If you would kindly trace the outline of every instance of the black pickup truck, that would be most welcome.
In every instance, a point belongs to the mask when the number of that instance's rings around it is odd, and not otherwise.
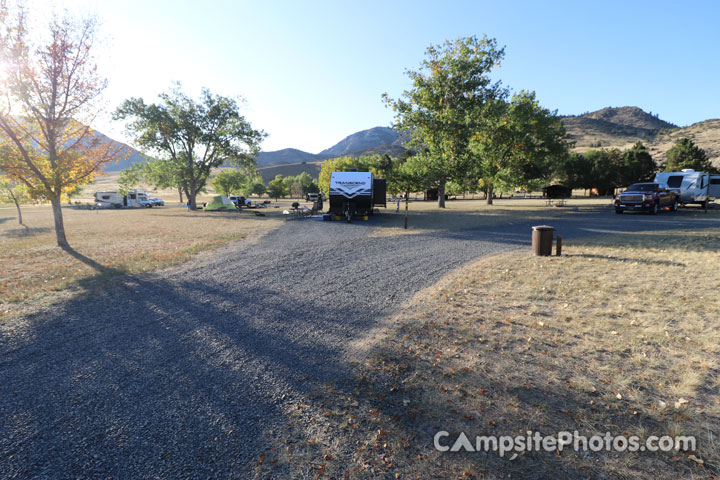
[[[673,211],[677,211],[679,202],[679,193],[667,187],[667,185],[659,183],[637,183],[630,186],[623,192],[617,195],[615,199],[614,205],[616,213],[621,214],[626,210],[639,211],[644,211],[654,215],[660,210],[668,207]]]

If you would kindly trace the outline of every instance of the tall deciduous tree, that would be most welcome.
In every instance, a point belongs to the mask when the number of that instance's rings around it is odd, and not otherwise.
[[[5,102],[0,105],[0,143],[12,148],[13,153],[0,158],[0,169],[10,178],[27,186],[29,192],[33,197],[49,200],[52,205],[57,245],[65,248],[69,247],[65,232],[61,206],[61,197],[90,182],[102,165],[116,158],[120,154],[108,142],[104,142],[87,126],[98,113],[97,99],[107,82],[99,76],[93,53],[96,31],[96,21],[92,18],[77,20],[68,15],[51,18],[47,30],[31,32],[25,9],[21,6],[12,11],[3,1],[0,5],[0,64],[4,67],[0,72],[0,88]]]
[[[276,200],[289,194],[286,184],[284,175],[278,174],[275,178],[268,183],[267,192],[270,197],[276,199]]]
[[[469,146],[474,154],[473,162],[477,176],[481,178],[487,190],[487,204],[493,204],[493,188],[499,183],[512,186],[527,186],[540,179],[549,179],[553,170],[553,165],[563,160],[568,154],[565,129],[560,119],[556,114],[540,106],[535,97],[535,93],[522,91],[512,96],[509,102],[502,98],[480,105],[474,114],[476,129]]]
[[[196,194],[204,188],[213,169],[227,162],[249,171],[254,168],[254,158],[265,135],[262,131],[254,130],[246,119],[240,113],[238,103],[235,99],[212,94],[209,90],[203,88],[200,101],[196,102],[181,91],[177,85],[168,92],[160,95],[160,103],[146,104],[143,99],[133,98],[125,101],[114,113],[115,120],[128,120],[127,129],[135,138],[138,145],[160,155],[171,164],[192,207],[196,209]]]
[[[697,146],[694,142],[687,138],[681,138],[674,146],[670,148],[666,154],[666,162],[664,166],[664,171],[679,171],[683,169],[693,169],[697,171],[713,172],[717,171],[711,164],[705,151]]]
[[[506,94],[499,82],[493,82],[489,75],[492,69],[499,64],[504,56],[504,48],[498,48],[496,40],[485,37],[479,39],[475,36],[447,42],[442,45],[429,47],[419,70],[406,72],[412,81],[412,88],[404,92],[401,99],[394,100],[383,94],[386,103],[396,112],[396,128],[411,137],[410,145],[424,152],[414,161],[418,167],[426,166],[424,175],[439,188],[438,205],[442,209],[445,205],[444,195],[445,183],[449,180],[466,176],[469,165],[469,142],[478,129],[473,123],[478,108],[487,102],[501,97]]]

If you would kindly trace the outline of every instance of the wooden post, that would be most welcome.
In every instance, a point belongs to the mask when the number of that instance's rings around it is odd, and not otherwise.
[[[707,190],[706,199],[704,204],[704,208],[706,215],[708,212],[709,197],[710,187],[710,175],[708,172],[707,179]]]
[[[405,210],[404,225],[404,229],[407,229],[408,215],[408,208],[409,192],[407,192],[405,198]]]
[[[556,256],[561,256],[562,252],[562,236],[558,235],[556,235]]]

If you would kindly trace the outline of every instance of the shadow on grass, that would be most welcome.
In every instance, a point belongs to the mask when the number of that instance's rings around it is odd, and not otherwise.
[[[51,227],[29,227],[24,225],[19,228],[17,228],[3,232],[2,235],[9,238],[17,238],[30,237],[34,236],[48,233],[55,230]]]
[[[644,258],[637,258],[625,257],[609,256],[594,254],[567,254],[566,257],[571,257],[590,258],[607,260],[621,262],[633,262],[642,264],[646,264],[670,266],[684,267],[687,265],[679,262],[660,260],[656,260]]]
[[[96,271],[100,275],[104,277],[126,273],[122,270],[105,266],[97,262],[91,258],[79,252],[70,246],[60,248],[65,252],[77,260],[83,263]]]
[[[617,232],[621,235],[592,236],[579,241],[583,246],[594,247],[624,247],[628,249],[663,249],[668,250],[672,249],[699,252],[717,252],[720,248],[720,223],[703,223],[698,225],[675,226],[675,230],[681,230],[676,232],[671,231],[672,226],[668,226],[668,231],[655,233],[651,231],[633,232]],[[667,262],[668,266],[685,266],[674,262]],[[636,261],[641,262],[642,260],[632,258],[624,259],[619,260]],[[648,261],[648,263],[655,263],[662,264],[663,260]],[[602,255],[598,258],[607,258]]]

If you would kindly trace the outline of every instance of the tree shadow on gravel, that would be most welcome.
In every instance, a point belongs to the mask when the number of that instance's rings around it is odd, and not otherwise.
[[[116,276],[110,288],[80,296],[50,312],[36,314],[6,326],[0,333],[0,455],[0,476],[112,477],[117,478],[239,476],[254,465],[266,441],[261,435],[267,427],[282,423],[285,404],[324,383],[350,378],[341,355],[348,325],[338,326],[334,320],[338,314],[332,304],[288,296],[281,290],[242,287],[231,290],[225,283],[187,281],[169,282],[157,278]],[[351,318],[358,318],[358,328],[367,322],[367,311],[348,312]],[[317,340],[322,336],[336,339],[329,343]]]

